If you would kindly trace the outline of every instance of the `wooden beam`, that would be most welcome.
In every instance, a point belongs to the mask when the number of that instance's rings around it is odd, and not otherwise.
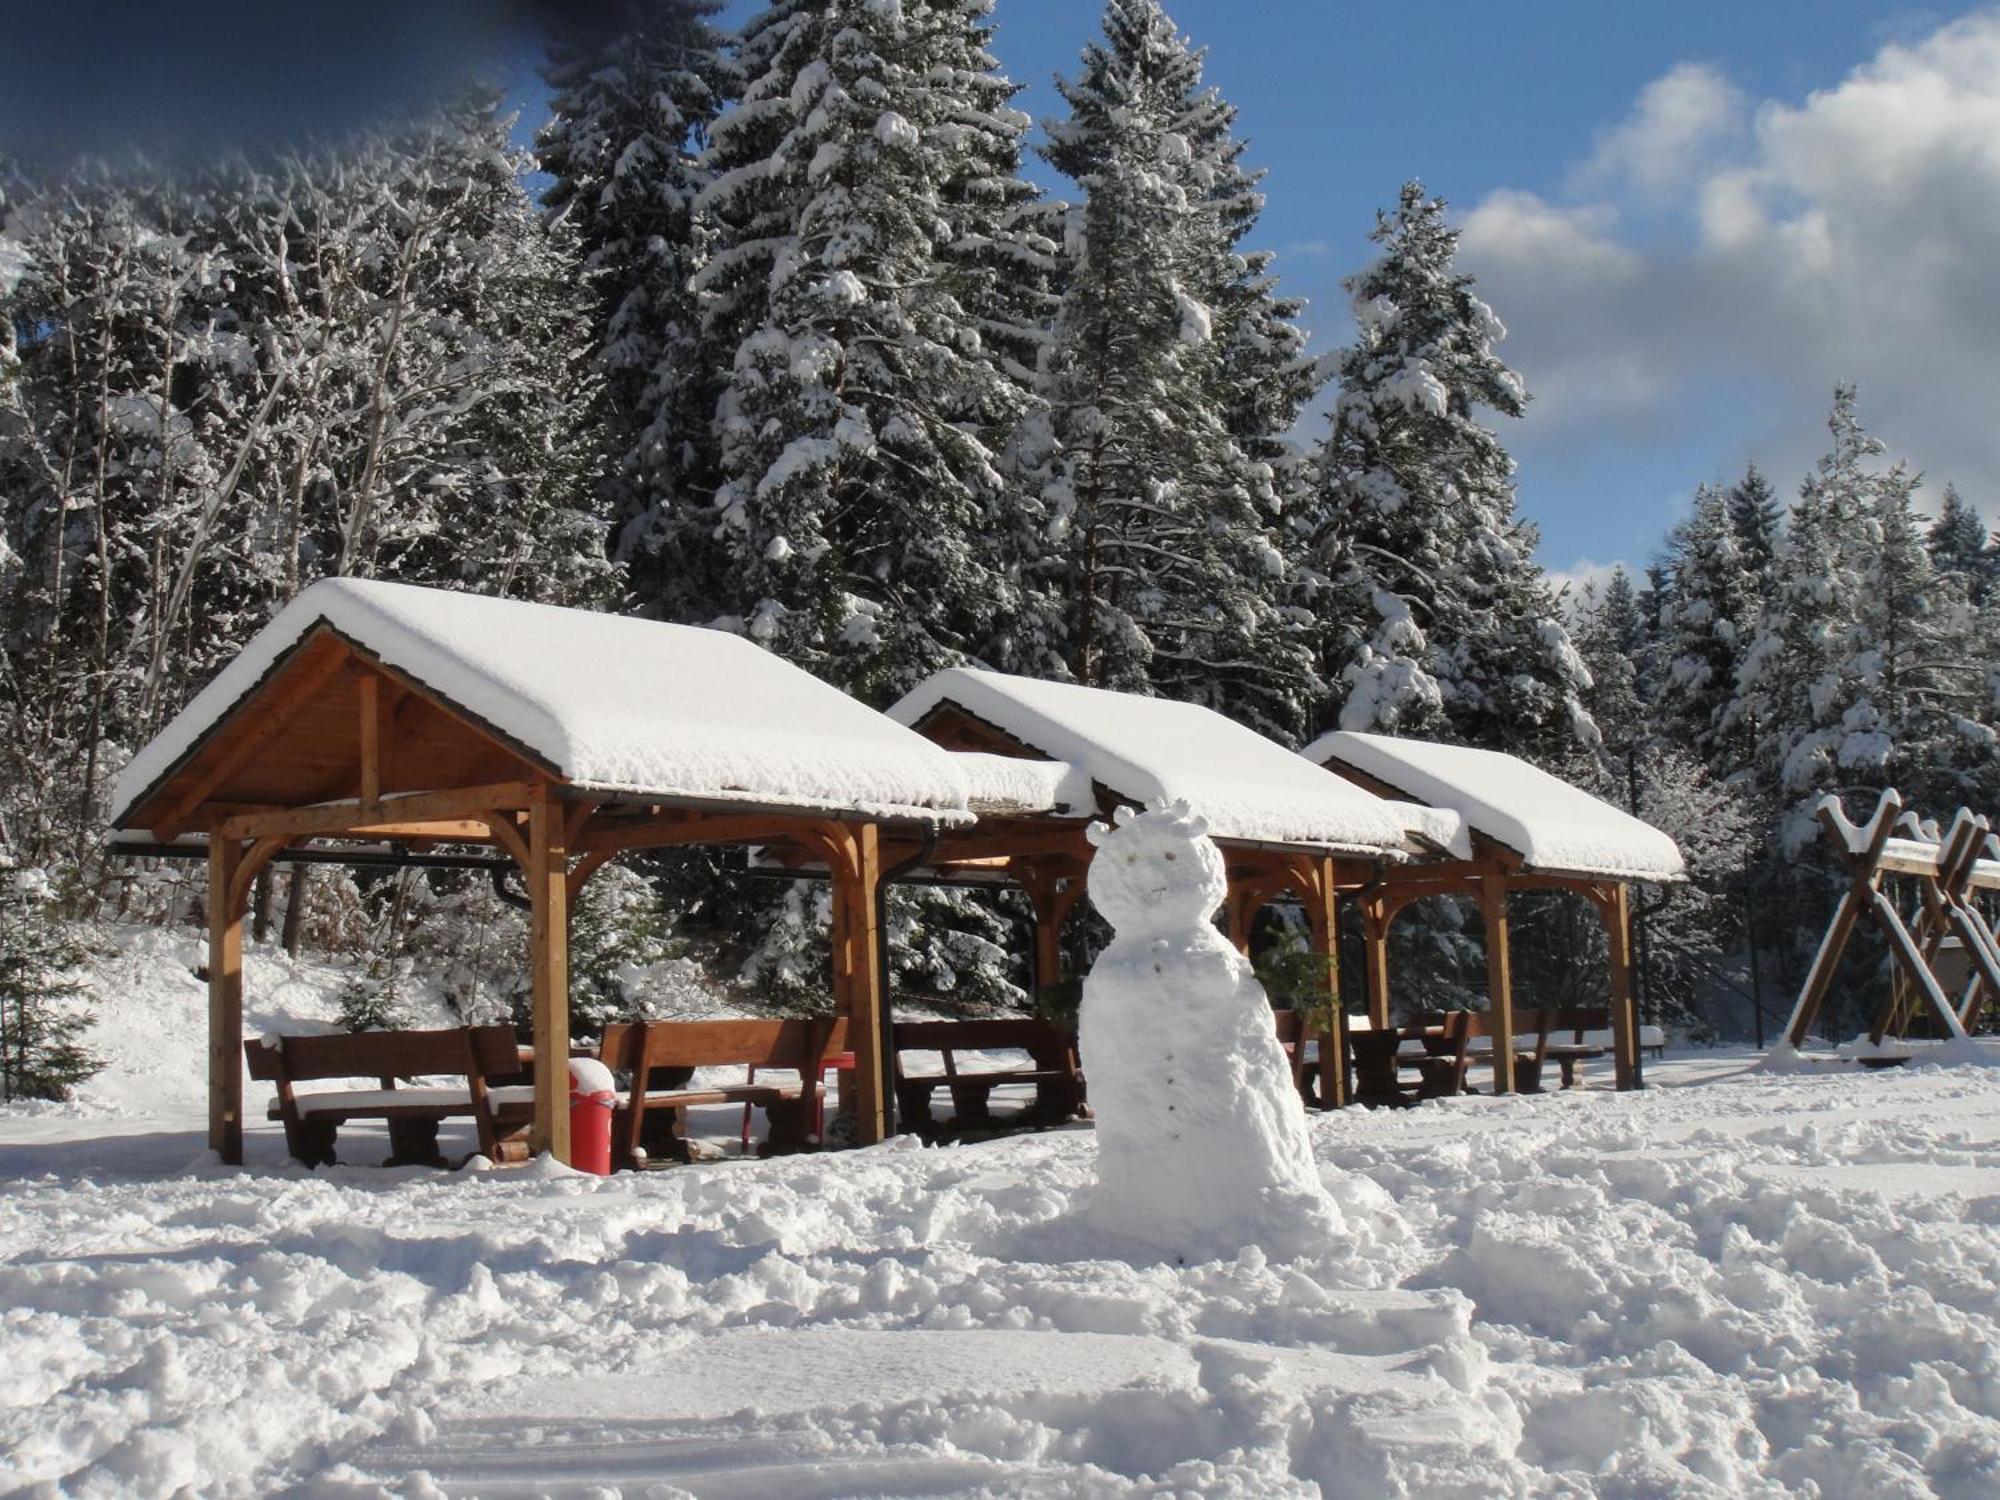
[[[395,840],[486,843],[492,841],[491,831],[485,820],[474,818],[419,821],[389,821],[365,824],[347,831],[350,836]]]
[[[512,782],[386,797],[370,808],[357,801],[343,801],[273,813],[244,815],[226,820],[217,831],[224,838],[247,839],[337,835],[365,835],[368,828],[478,818],[489,812],[527,807],[534,789],[528,783]]]
[[[497,812],[484,818],[485,825],[495,841],[503,847],[515,860],[525,876],[532,869],[532,857],[528,842],[519,825],[512,816]]]
[[[1388,1029],[1392,1024],[1389,982],[1388,938],[1393,916],[1379,894],[1364,898],[1362,906],[1364,934],[1365,976],[1371,1026],[1377,1029]]]
[[[192,814],[221,784],[265,750],[290,727],[298,712],[315,698],[345,667],[350,659],[345,651],[328,644],[311,647],[323,653],[318,659],[294,668],[292,674],[273,688],[260,708],[260,717],[230,747],[222,751],[206,770],[198,772],[149,825],[155,836],[168,843],[187,829]]]
[[[252,886],[258,876],[286,846],[286,841],[280,838],[267,838],[257,842],[236,863],[229,891],[230,909],[240,912],[247,909]]]
[[[241,844],[231,839],[213,838],[208,851],[208,899],[207,904],[209,1019],[208,1062],[209,1146],[226,1165],[241,1165],[243,1157],[243,907],[231,901],[243,852]]]
[[[1326,991],[1324,1025],[1321,1029],[1317,1100],[1324,1109],[1344,1107],[1349,1101],[1346,1062],[1346,1019],[1341,999],[1338,947],[1338,896],[1336,863],[1331,858],[1315,861],[1314,886],[1305,904],[1313,951],[1323,960]]]
[[[1490,1020],[1492,1028],[1494,1092],[1504,1095],[1514,1093],[1514,1032],[1511,985],[1511,950],[1505,879],[1495,872],[1483,876],[1480,882],[1480,902],[1484,922]]]
[[[800,821],[775,814],[719,815],[681,813],[671,818],[657,817],[626,824],[606,824],[582,833],[575,847],[577,852],[592,853],[706,844],[730,844],[776,842],[791,838]]]
[[[1630,889],[1626,883],[1612,883],[1605,892],[1605,899],[1599,908],[1606,925],[1609,955],[1609,996],[1613,1033],[1615,1087],[1624,1091],[1643,1087],[1643,1060],[1633,961]]]
[[[889,997],[884,991],[883,934],[880,921],[879,886],[882,869],[878,826],[872,823],[848,827],[854,853],[844,892],[836,882],[834,904],[837,912],[845,903],[850,971],[848,977],[849,1038],[856,1058],[857,1138],[864,1145],[880,1142],[888,1133],[887,1091],[890,1059],[883,1053],[883,1034]]]
[[[564,808],[546,781],[531,788],[529,802],[530,979],[532,991],[535,1095],[529,1147],[536,1154],[546,1152],[566,1166],[571,1160],[568,1102],[570,1045],[567,852],[563,846]]]

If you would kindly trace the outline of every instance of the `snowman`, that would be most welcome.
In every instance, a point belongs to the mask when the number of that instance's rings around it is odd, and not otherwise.
[[[1101,1230],[1173,1252],[1185,1262],[1231,1255],[1250,1243],[1285,1257],[1321,1249],[1343,1226],[1313,1161],[1303,1107],[1273,1025],[1270,1006],[1246,959],[1222,937],[1211,921],[1228,890],[1223,856],[1184,801],[1145,810],[1118,809],[1113,827],[1095,823],[1088,832],[1096,851],[1088,872],[1088,895],[1116,933],[1085,979],[1079,1023],[1080,1050],[1097,1124],[1098,1176],[1090,1213]]]

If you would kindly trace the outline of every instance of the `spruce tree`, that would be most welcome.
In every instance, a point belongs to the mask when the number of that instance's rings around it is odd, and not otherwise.
[[[1077,183],[1084,199],[1069,215],[1067,281],[1041,386],[1050,406],[1046,426],[1030,429],[1016,452],[1021,472],[1048,510],[1051,553],[1041,572],[1064,670],[1078,681],[1205,702],[1282,738],[1301,735],[1320,687],[1296,611],[1289,607],[1296,562],[1280,489],[1283,430],[1311,389],[1288,303],[1274,294],[1265,259],[1238,251],[1260,206],[1225,104],[1201,83],[1201,61],[1154,0],[1110,0],[1077,78],[1058,81],[1069,115],[1048,125],[1047,160]]]
[[[635,593],[668,618],[686,618],[701,606],[684,592],[691,578],[677,555],[677,538],[714,487],[708,426],[722,377],[699,357],[700,316],[692,281],[708,255],[713,231],[694,207],[711,176],[701,162],[710,125],[736,86],[714,20],[720,0],[625,0],[554,35],[544,70],[552,115],[537,137],[538,164],[554,179],[541,198],[549,213],[575,238],[591,293],[591,346],[602,378],[601,425],[614,556],[628,564]]]
[[[780,0],[752,21],[743,43],[745,97],[716,122],[710,163],[716,178],[700,202],[718,220],[718,248],[696,282],[708,301],[705,355],[729,370],[717,417],[721,483],[710,522],[710,581],[719,607],[756,640],[871,701],[890,699],[935,669],[981,654],[988,642],[1008,636],[1022,608],[1017,579],[990,541],[1021,534],[994,455],[1025,403],[959,295],[945,247],[960,246],[976,225],[1000,239],[1006,206],[954,196],[964,182],[962,80],[951,67],[979,49],[978,5]]]
[[[81,1039],[93,1020],[73,1005],[82,988],[72,975],[85,956],[49,907],[46,878],[41,871],[19,867],[5,843],[0,841],[0,1102],[22,1099],[63,1101],[74,1087],[99,1071],[102,1064],[85,1050]]]
[[[1693,751],[1717,776],[1726,777],[1740,768],[1748,749],[1729,726],[1728,710],[1735,699],[1738,669],[1756,626],[1756,608],[1726,496],[1705,484],[1698,489],[1689,518],[1674,529],[1668,544],[1668,567],[1659,620],[1663,664],[1658,709],[1663,731],[1676,743]]]
[[[1927,533],[1927,545],[1937,571],[1955,578],[1970,600],[1977,605],[1986,604],[1996,573],[2000,573],[2000,559],[1990,544],[1987,529],[1977,510],[1962,499],[1954,485],[1947,484],[1942,495],[1940,511]]]
[[[1783,527],[1784,509],[1770,483],[1753,462],[1748,466],[1742,479],[1729,490],[1728,511],[1742,565],[1752,579],[1762,581],[1768,578]]]
[[[1521,416],[1528,398],[1521,382],[1494,351],[1506,331],[1454,264],[1458,234],[1445,220],[1445,204],[1411,181],[1393,214],[1380,216],[1373,238],[1383,248],[1375,263],[1346,282],[1358,321],[1357,340],[1342,355],[1330,434],[1320,455],[1316,504],[1319,565],[1338,587],[1327,615],[1329,672],[1346,692],[1338,722],[1349,729],[1382,729],[1550,754],[1595,735],[1579,696],[1588,679],[1533,555],[1536,532],[1516,516],[1512,461],[1478,412]]]

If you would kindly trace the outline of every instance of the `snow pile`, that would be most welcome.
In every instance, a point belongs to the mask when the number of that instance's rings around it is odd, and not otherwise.
[[[1658,1495],[1985,1496],[2000,1462],[2000,1073],[1916,1068],[1833,1078],[1744,1076],[1742,1057],[1669,1060],[1643,1095],[1594,1090],[1313,1117],[1310,1135],[1347,1227],[1315,1259],[1287,1264],[1253,1252],[1197,1264],[1130,1263],[1087,1219],[1097,1152],[1087,1129],[930,1151],[907,1146],[597,1180],[563,1173],[291,1168],[275,1127],[253,1124],[246,1171],[203,1168],[197,1113],[79,1122],[0,1111],[0,1489],[93,1497],[475,1495],[735,1495],[1028,1494],[1057,1496]]]
[[[536,755],[579,787],[595,790],[965,821],[965,789],[950,756],[840,692],[738,635],[641,619],[376,581],[330,578],[303,590],[125,769],[118,782],[116,823],[317,626],[326,625]]]
[[[1089,897],[1116,933],[1084,980],[1078,1039],[1097,1122],[1099,1179],[1093,1203],[1093,1222],[1106,1231],[1199,1261],[1256,1244],[1288,1257],[1320,1248],[1343,1227],[1314,1166],[1303,1107],[1273,1027],[1270,1006],[1246,959],[1221,936],[1212,920],[1228,889],[1222,854],[1183,803],[1139,813],[1121,807],[1114,827],[1092,824]]]
[[[949,669],[929,677],[887,711],[901,724],[917,725],[936,708],[950,703],[1053,760],[1065,761],[1133,806],[1183,800],[1203,816],[1213,837],[1295,843],[1376,853],[1401,849],[1402,824],[1380,799],[1308,764],[1282,746],[1201,705],[972,669]]]
[[[1505,753],[1342,729],[1323,735],[1301,753],[1316,766],[1337,765],[1357,772],[1409,799],[1458,813],[1471,829],[1518,853],[1532,869],[1643,880],[1682,880],[1686,865],[1673,839],[1650,825],[1519,758]]]

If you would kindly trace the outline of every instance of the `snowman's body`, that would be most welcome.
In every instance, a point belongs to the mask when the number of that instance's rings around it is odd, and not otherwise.
[[[1283,1255],[1311,1249],[1340,1227],[1312,1158],[1304,1114],[1265,997],[1247,961],[1215,929],[1212,918],[1228,888],[1221,853],[1183,804],[1135,815],[1122,809],[1116,828],[1092,834],[1098,848],[1088,876],[1091,899],[1117,933],[1086,977],[1080,1019],[1080,1047],[1097,1126],[1100,1177],[1091,1212],[1102,1228],[1193,1257],[1230,1253],[1251,1242]]]

